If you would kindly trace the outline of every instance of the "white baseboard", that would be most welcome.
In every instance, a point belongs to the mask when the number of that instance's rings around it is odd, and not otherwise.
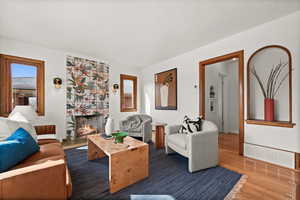
[[[284,151],[276,149],[260,146],[253,144],[245,143],[244,146],[244,155],[247,157],[253,158],[259,160],[260,160],[271,163],[281,166],[293,169],[295,168],[295,157],[293,152]]]

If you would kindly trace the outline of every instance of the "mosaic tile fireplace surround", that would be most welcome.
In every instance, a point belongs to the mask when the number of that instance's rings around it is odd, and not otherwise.
[[[66,104],[67,120],[67,138],[72,139],[81,138],[96,132],[103,132],[104,130],[106,120],[108,116],[109,102],[109,65],[105,63],[90,60],[71,56],[68,56],[66,66],[67,70],[67,81],[66,92],[67,100]]]

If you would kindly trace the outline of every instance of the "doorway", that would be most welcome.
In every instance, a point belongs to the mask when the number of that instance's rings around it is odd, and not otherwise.
[[[243,156],[244,150],[244,52],[242,49],[241,51],[235,52],[221,56],[202,61],[199,64],[199,92],[200,98],[199,112],[204,118],[208,118],[216,124],[221,132],[231,132],[236,129],[237,134],[236,134],[226,138],[237,138],[237,149],[239,154]],[[232,87],[232,84],[235,84],[236,89],[236,93],[231,93],[231,95],[236,95],[236,102],[233,103],[228,100],[228,91],[234,92],[234,88],[227,88]],[[235,115],[225,115],[225,113],[233,113],[236,108]],[[234,66],[227,69],[225,69],[228,65]],[[232,122],[228,122],[229,117],[230,118]],[[228,81],[231,80],[231,87]],[[234,83],[234,78],[236,82]]]

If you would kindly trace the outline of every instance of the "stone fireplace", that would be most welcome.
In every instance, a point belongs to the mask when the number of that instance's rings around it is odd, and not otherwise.
[[[76,125],[75,130],[75,138],[82,138],[90,134],[102,133],[104,132],[104,128],[103,124],[105,124],[105,120],[104,116],[98,115],[89,115],[87,116],[75,116]]]
[[[66,65],[67,78],[66,89],[66,121],[67,125],[66,129],[67,139],[71,140],[75,140],[78,138],[83,138],[90,134],[104,132],[106,119],[108,117],[109,109],[109,65],[105,63],[72,56],[67,56]]]

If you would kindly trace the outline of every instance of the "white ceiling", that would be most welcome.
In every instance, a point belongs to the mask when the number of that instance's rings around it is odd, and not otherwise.
[[[54,48],[85,54],[105,60],[117,67],[127,66],[132,67],[143,67],[177,55],[209,43],[293,12],[300,9],[300,0],[180,0],[0,0],[0,36]]]

